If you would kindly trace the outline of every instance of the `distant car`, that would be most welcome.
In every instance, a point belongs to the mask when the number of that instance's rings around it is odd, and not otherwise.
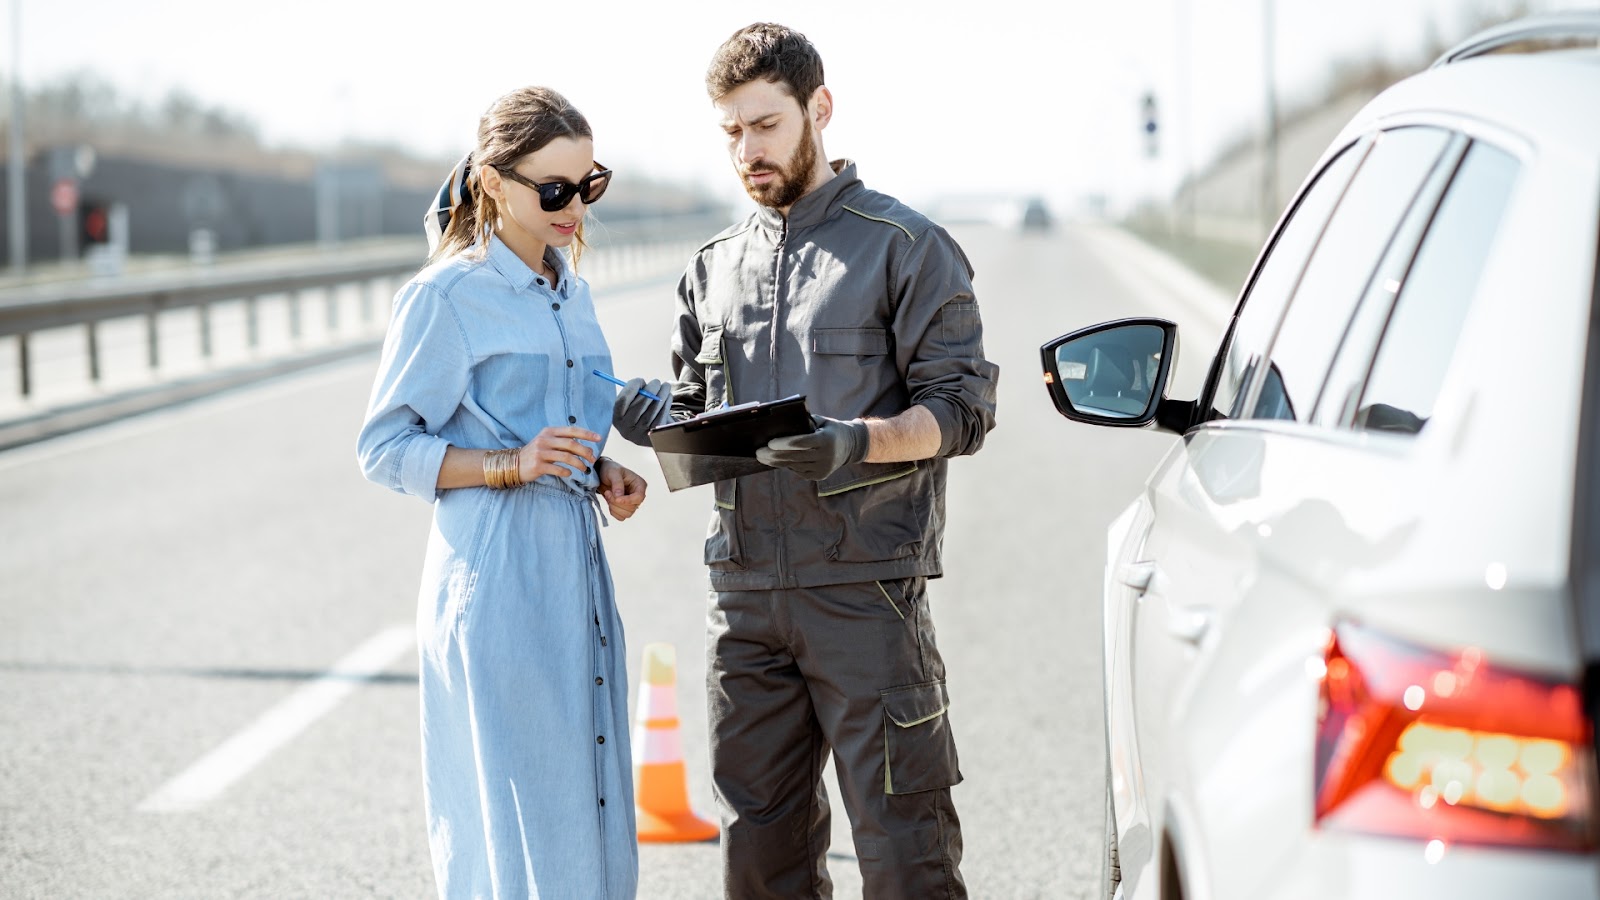
[[[1025,231],[1048,231],[1052,226],[1052,220],[1044,201],[1038,197],[1031,197],[1025,202],[1020,220],[1020,228]]]
[[[1138,496],[1110,526],[1104,580],[1104,678],[1108,757],[1105,895],[1156,900],[1599,897],[1595,723],[1600,690],[1600,56],[1600,11],[1526,18],[1482,33],[1372,100],[1328,147],[1258,255],[1196,400],[1165,396],[1179,344],[1176,324],[1140,317],[1092,325],[1041,348],[1049,395],[1065,417],[1108,427],[1148,427],[1180,435]]]

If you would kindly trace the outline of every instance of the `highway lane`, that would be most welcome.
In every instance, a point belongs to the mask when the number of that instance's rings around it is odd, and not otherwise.
[[[366,357],[74,436],[0,454],[0,794],[0,895],[23,897],[430,897],[432,889],[420,808],[414,649],[392,636],[410,625],[429,508],[361,480],[352,447],[375,361]],[[1038,344],[1092,321],[1145,313],[1177,318],[1184,330],[1178,393],[1191,397],[1228,301],[1113,233],[1086,226],[1033,236],[973,225],[953,228],[974,263],[990,354],[1002,367],[999,424],[982,453],[952,464],[946,577],[931,585],[932,607],[950,672],[951,712],[966,781],[954,791],[967,839],[964,869],[974,898],[1090,897],[1100,853],[1102,771],[1097,593],[1104,553],[1103,526],[1130,498],[1173,437],[1072,425],[1056,415],[1039,381]],[[654,489],[640,517],[605,530],[635,670],[645,643],[667,641],[679,649],[678,696],[692,802],[711,816],[702,692],[705,576],[699,553],[710,500],[701,490],[667,493],[649,454],[614,437],[609,452],[647,475]],[[665,375],[671,282],[599,295],[619,375]],[[641,897],[668,900],[715,897],[719,866],[715,844],[642,847]],[[844,812],[836,809],[832,866],[839,898],[860,896]]]

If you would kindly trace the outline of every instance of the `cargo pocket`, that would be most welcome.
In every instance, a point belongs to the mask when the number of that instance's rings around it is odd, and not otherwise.
[[[714,500],[715,506],[704,548],[704,563],[708,565],[719,564],[732,564],[742,566],[742,557],[737,526],[737,480],[729,478],[714,483]]]
[[[884,781],[886,794],[900,795],[951,787],[961,781],[955,745],[947,714],[949,703],[945,683],[939,681],[884,690],[880,694],[885,714],[884,723],[885,766]]]
[[[728,386],[724,346],[723,325],[705,325],[700,350],[694,361],[703,367],[705,384],[705,411],[714,410],[725,403],[731,404],[735,402]]]

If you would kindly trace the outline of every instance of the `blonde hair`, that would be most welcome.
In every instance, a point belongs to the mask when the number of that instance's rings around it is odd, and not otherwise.
[[[510,166],[558,138],[593,138],[587,119],[565,97],[549,88],[531,86],[515,90],[498,98],[480,118],[476,146],[471,156],[467,198],[454,209],[437,247],[427,260],[430,264],[465,250],[477,243],[481,254],[487,246],[487,238],[502,215],[497,203],[481,186],[481,173],[485,168]],[[579,222],[574,243],[570,251],[574,271],[585,246],[584,216]]]

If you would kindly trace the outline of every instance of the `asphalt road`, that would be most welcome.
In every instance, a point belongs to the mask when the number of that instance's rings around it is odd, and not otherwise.
[[[424,898],[433,896],[420,796],[415,650],[409,632],[430,509],[361,479],[352,448],[376,359],[365,357],[0,455],[0,896],[22,898]],[[945,576],[931,588],[965,782],[954,790],[967,844],[963,869],[973,898],[1091,898],[1099,864],[1103,765],[1098,636],[1104,525],[1124,506],[1174,437],[1076,425],[1057,417],[1040,383],[1039,344],[1077,326],[1138,313],[1176,318],[1184,338],[1176,394],[1191,397],[1230,301],[1119,234],[1084,225],[1033,236],[977,226],[952,228],[974,262],[989,354],[1002,368],[998,425],[982,452],[951,465]],[[639,656],[647,642],[674,644],[690,799],[711,816],[702,692],[705,573],[698,560],[711,498],[700,489],[668,493],[647,453],[615,438],[608,452],[651,478],[652,493],[639,517],[604,531],[622,605],[636,696]],[[618,374],[665,376],[672,282],[599,295]],[[696,900],[720,896],[715,843],[643,846],[641,898]],[[830,863],[840,899],[861,895],[845,815],[838,811]]]

